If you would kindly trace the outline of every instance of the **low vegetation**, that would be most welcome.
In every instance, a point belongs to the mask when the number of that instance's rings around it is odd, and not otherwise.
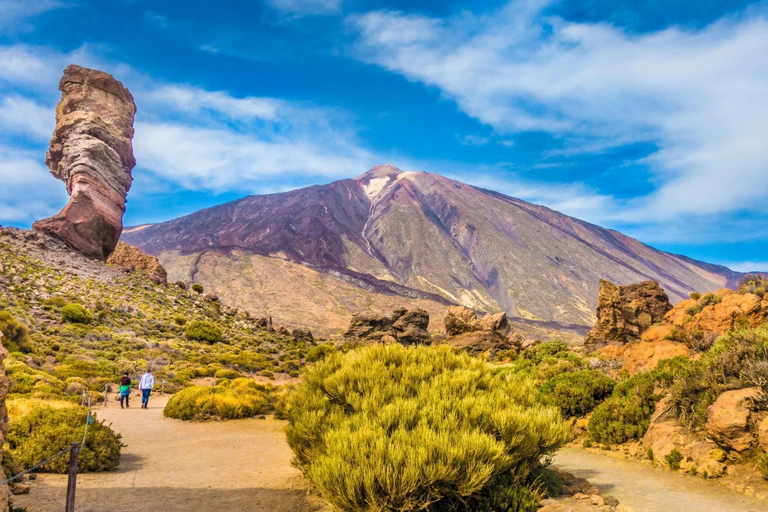
[[[88,412],[87,408],[65,402],[43,403],[39,401],[17,401],[10,403],[9,411],[11,419],[3,455],[3,467],[7,475],[16,474],[54,455],[74,442],[81,442],[85,430],[86,420]],[[86,440],[78,458],[78,471],[87,472],[108,471],[117,467],[120,459],[121,437],[102,422],[95,419],[88,427]],[[68,464],[68,457],[62,456],[45,465],[40,471],[59,473],[66,473]]]
[[[298,466],[332,504],[342,510],[426,510],[430,511],[481,510],[536,510],[542,494],[534,482],[534,471],[543,455],[551,453],[568,440],[570,433],[557,408],[543,405],[534,379],[512,372],[496,372],[485,362],[444,346],[407,348],[394,345],[373,345],[344,353],[331,353],[304,373],[303,380],[289,399],[287,436]]]
[[[114,391],[121,375],[126,372],[135,379],[148,368],[152,368],[158,384],[165,379],[167,392],[179,391],[198,378],[224,375],[229,378],[269,372],[273,376],[296,375],[305,363],[305,354],[314,344],[310,341],[298,341],[258,326],[257,321],[244,312],[208,301],[196,292],[156,284],[140,273],[127,274],[106,268],[94,272],[105,274],[92,277],[66,273],[42,262],[12,243],[0,240],[0,330],[9,355],[5,362],[10,383],[10,397],[71,400],[78,403],[84,390],[94,403],[103,400],[104,385],[111,383]]]
[[[261,385],[248,378],[237,378],[230,381],[224,380],[214,387],[193,386],[182,390],[174,395],[165,406],[163,413],[167,417],[185,420],[236,419],[252,417],[267,412],[274,392],[274,387]]]

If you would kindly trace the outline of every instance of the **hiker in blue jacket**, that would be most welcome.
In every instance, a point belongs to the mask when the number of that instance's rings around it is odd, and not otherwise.
[[[147,369],[146,373],[141,376],[138,388],[141,390],[142,396],[142,408],[147,409],[148,407],[148,402],[151,391],[154,385],[154,378],[152,374],[151,369]]]

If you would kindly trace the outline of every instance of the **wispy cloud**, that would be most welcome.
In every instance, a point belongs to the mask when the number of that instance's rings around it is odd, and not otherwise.
[[[341,12],[342,0],[268,0],[268,3],[280,11],[297,16],[332,14]]]
[[[643,162],[654,173],[655,192],[612,208],[616,218],[625,222],[668,221],[678,217],[746,210],[768,212],[768,203],[762,200],[768,192],[768,147],[764,136],[768,127],[768,22],[760,14],[723,20],[700,30],[669,29],[640,35],[627,33],[607,24],[574,23],[541,14],[550,1],[522,0],[513,2],[496,12],[479,16],[465,14],[442,19],[382,10],[348,19],[360,33],[357,56],[423,84],[437,87],[466,113],[504,134],[544,130],[563,140],[569,154],[600,151],[620,145],[642,142],[654,143],[660,149]]]
[[[0,35],[11,33],[25,32],[33,29],[33,25],[28,21],[32,18],[46,12],[61,8],[66,6],[66,4],[57,0],[0,0]]]

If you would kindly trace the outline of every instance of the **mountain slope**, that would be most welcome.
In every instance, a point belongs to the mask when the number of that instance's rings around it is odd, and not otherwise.
[[[674,302],[687,297],[690,292],[715,290],[733,283],[741,275],[728,269],[659,251],[621,234],[570,217],[541,206],[428,173],[403,172],[389,165],[376,167],[358,177],[280,194],[248,197],[167,222],[125,230],[123,240],[159,257],[173,277],[175,269],[185,268],[183,278],[188,281],[203,277],[182,257],[211,251],[230,259],[242,254],[283,259],[337,278],[371,294],[397,295],[441,304],[458,303],[483,311],[505,310],[510,316],[533,321],[591,325],[600,278],[623,284],[650,279],[660,282]],[[222,272],[204,279],[220,290],[236,276]],[[297,312],[283,311],[285,323],[301,325],[301,297],[297,297]],[[347,305],[343,314],[354,313],[357,306]]]

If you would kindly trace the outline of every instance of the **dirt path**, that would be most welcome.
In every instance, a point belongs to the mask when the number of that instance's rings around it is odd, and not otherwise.
[[[631,507],[638,512],[758,512],[768,510],[768,502],[754,500],[711,482],[667,471],[659,471],[635,461],[620,460],[574,447],[566,447],[556,454],[555,466],[582,478],[586,478],[603,492],[614,496],[624,505]]]
[[[112,472],[78,476],[77,512],[106,512],[129,511],[134,512],[231,511],[307,512],[324,510],[318,500],[308,494],[307,487],[299,472],[290,465],[291,453],[284,439],[284,422],[271,419],[192,423],[163,418],[162,411],[167,399],[153,397],[150,409],[144,410],[137,406],[122,410],[112,401],[107,409],[95,408],[98,418],[113,423],[113,428],[123,435],[124,448],[119,468]],[[14,504],[28,507],[31,512],[58,512],[63,510],[66,492],[66,476],[40,474],[29,495],[14,497]]]

